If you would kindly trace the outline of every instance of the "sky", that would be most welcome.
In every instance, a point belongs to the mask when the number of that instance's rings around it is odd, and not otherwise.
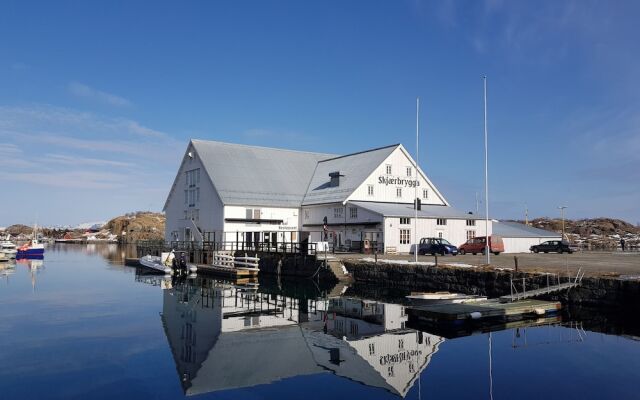
[[[415,101],[420,96],[420,166],[454,207],[472,212],[484,190],[483,75],[488,76],[489,212],[494,218],[523,219],[526,208],[530,217],[560,217],[559,206],[567,206],[566,218],[615,217],[637,224],[640,217],[640,1],[419,1],[233,1],[107,1],[3,1],[0,9],[0,227],[16,223],[62,225],[104,220],[136,210],[161,211],[189,138],[344,154],[400,142],[415,155]]]

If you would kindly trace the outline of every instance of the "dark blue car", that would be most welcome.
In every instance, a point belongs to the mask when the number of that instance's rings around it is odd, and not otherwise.
[[[450,254],[454,256],[458,254],[458,248],[450,243],[445,239],[439,238],[422,238],[418,246],[418,255],[424,255],[428,254],[435,255],[437,254],[442,255]],[[410,253],[413,254],[413,248]]]

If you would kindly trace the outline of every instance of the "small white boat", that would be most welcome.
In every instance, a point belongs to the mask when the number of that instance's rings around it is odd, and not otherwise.
[[[172,274],[172,269],[163,262],[163,257],[147,255],[139,258],[139,263],[143,266],[154,270],[160,272],[167,274]]]
[[[487,300],[487,297],[483,296],[462,294],[463,293],[439,292],[413,292],[406,297],[409,301],[415,304],[456,304],[476,302]]]
[[[11,259],[15,259],[16,257],[17,252],[16,245],[9,240],[10,236],[8,235],[5,240],[1,241],[0,242],[0,252],[4,253],[5,256]]]

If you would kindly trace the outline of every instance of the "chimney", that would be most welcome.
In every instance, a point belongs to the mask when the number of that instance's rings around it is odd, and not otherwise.
[[[340,171],[337,171],[329,173],[330,181],[330,187],[338,187],[340,183],[340,177],[344,177],[344,176]]]

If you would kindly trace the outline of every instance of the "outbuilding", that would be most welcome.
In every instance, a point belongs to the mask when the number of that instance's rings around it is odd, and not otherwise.
[[[550,240],[562,240],[561,234],[537,228],[517,222],[503,221],[493,221],[493,233],[498,236],[502,237],[504,243],[505,253],[528,253],[531,246]]]

